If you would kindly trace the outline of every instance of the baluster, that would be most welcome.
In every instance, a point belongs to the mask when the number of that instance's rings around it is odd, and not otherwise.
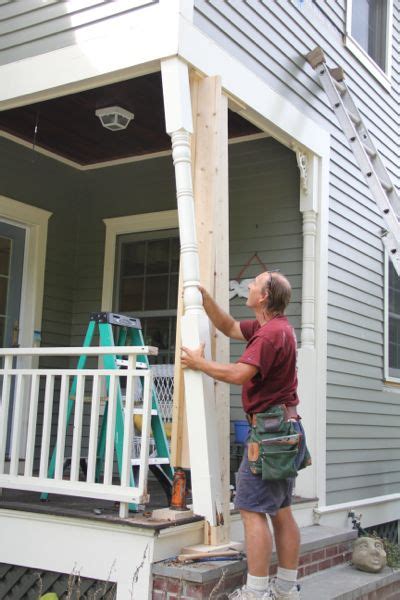
[[[69,375],[65,374],[62,374],[61,379],[59,406],[58,425],[57,431],[56,454],[55,469],[54,478],[60,480],[63,478],[64,457],[67,423],[66,424],[69,392]]]
[[[117,389],[116,384],[116,375],[110,375],[109,386],[108,408],[107,419],[106,442],[104,473],[104,484],[108,485],[112,484],[113,465],[114,455],[114,441],[116,417],[116,393]]]
[[[133,411],[135,391],[135,375],[127,374],[127,381],[125,405],[124,424],[123,451],[122,458],[121,481],[121,487],[127,487],[130,485],[130,477],[132,470],[132,451],[133,429]],[[120,505],[120,518],[127,518],[129,511],[129,504],[121,502]],[[136,367],[136,355],[129,355],[128,360],[128,373]]]
[[[4,357],[4,363],[1,401],[0,412],[0,474],[4,473],[4,466],[6,445],[8,426],[8,418],[10,398],[10,389],[12,376],[9,372],[12,368],[13,357],[10,354]]]
[[[47,479],[49,462],[49,453],[52,418],[52,413],[54,393],[54,374],[47,374],[46,378],[44,406],[44,412],[42,432],[39,477],[43,479]]]
[[[143,409],[142,424],[141,439],[140,462],[139,479],[138,486],[140,495],[147,494],[147,476],[148,472],[149,450],[150,427],[151,419],[151,410],[152,406],[151,402],[152,374],[150,370],[144,375],[143,398]]]
[[[23,400],[25,384],[25,377],[19,373],[16,378],[16,387],[14,397],[14,407],[12,419],[11,455],[10,466],[10,475],[14,476],[18,475],[20,452],[20,448],[22,424],[22,418]]]
[[[98,431],[99,427],[100,401],[100,394],[101,384],[99,375],[94,375],[93,382],[91,404],[91,415],[90,422],[89,443],[88,457],[87,474],[87,482],[92,484],[95,480],[97,457]]]
[[[77,379],[75,406],[74,423],[73,438],[71,462],[70,479],[72,481],[78,481],[79,479],[80,458],[81,450],[82,426],[83,414],[84,398],[85,376],[82,374],[78,374]]]
[[[29,401],[29,416],[28,421],[27,442],[25,462],[25,469],[24,473],[25,477],[31,477],[33,472],[33,466],[35,446],[36,436],[37,415],[40,377],[38,374],[33,374],[31,380],[31,385]]]

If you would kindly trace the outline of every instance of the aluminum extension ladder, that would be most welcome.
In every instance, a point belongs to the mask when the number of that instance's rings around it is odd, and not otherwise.
[[[377,151],[370,135],[352,98],[348,88],[344,81],[344,73],[341,67],[329,69],[322,49],[318,47],[306,55],[307,60],[318,73],[321,84],[335,113],[357,162],[363,174],[387,228],[382,234],[382,240],[395,269],[400,276],[400,225],[398,216],[400,215],[400,198],[385,166]]]
[[[90,319],[82,347],[90,347],[97,328],[98,330],[99,346],[122,346],[126,345],[139,346],[144,346],[143,337],[140,320],[136,318],[109,312],[91,313]],[[161,484],[170,502],[174,471],[170,463],[170,453],[167,439],[159,408],[156,389],[153,385],[152,395],[151,427],[157,456],[149,456],[149,468]],[[122,391],[118,382],[117,396],[115,448],[118,466],[120,473],[122,466],[123,428],[124,424]],[[98,442],[96,472],[96,481],[98,481],[104,464],[106,437],[108,403],[106,403]],[[104,369],[119,369],[127,366],[127,362],[118,356],[110,355],[103,355]],[[68,402],[66,427],[68,427],[74,406],[74,400],[78,378],[74,377],[71,387]],[[132,466],[130,481],[131,486],[135,488],[135,472],[138,468],[140,460],[133,457],[131,461]],[[51,457],[48,473],[49,478],[54,478],[56,455],[56,446]],[[136,367],[149,368],[148,356],[137,356]],[[83,354],[79,359],[77,369],[84,369],[87,357]],[[113,326],[118,332],[117,344],[114,340]],[[134,511],[138,509],[137,504],[130,504],[129,509]],[[41,493],[41,500],[47,500],[49,494]],[[136,415],[141,411],[135,410]]]

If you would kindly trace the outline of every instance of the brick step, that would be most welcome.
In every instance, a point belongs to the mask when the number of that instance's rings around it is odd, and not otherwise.
[[[153,600],[172,599],[179,595],[186,600],[208,598],[213,593],[213,598],[218,585],[218,597],[222,598],[229,592],[243,584],[246,578],[247,564],[245,560],[238,561],[198,562],[190,564],[184,564],[176,563],[171,556],[171,559],[154,563],[152,568],[153,576]],[[352,542],[357,536],[358,532],[316,525],[301,528],[301,546],[299,570],[299,578],[321,572],[346,562],[350,559]],[[276,572],[276,555],[274,551],[272,558],[271,569],[271,576]],[[325,600],[324,596],[320,596],[319,600]]]
[[[400,596],[400,570],[395,570],[387,567],[377,574],[367,573],[357,570],[349,564],[344,564],[323,571],[316,574],[305,577],[300,580],[301,588],[301,596],[306,600],[399,600]]]

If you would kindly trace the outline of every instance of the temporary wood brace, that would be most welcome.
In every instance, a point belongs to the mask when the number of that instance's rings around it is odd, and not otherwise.
[[[385,166],[379,154],[344,81],[344,73],[341,68],[329,69],[322,49],[317,47],[306,56],[308,62],[318,73],[321,84],[336,115],[356,160],[362,172],[387,228],[382,235],[382,241],[388,252],[389,257],[398,275],[400,275],[400,224],[398,219],[400,212],[400,198]]]

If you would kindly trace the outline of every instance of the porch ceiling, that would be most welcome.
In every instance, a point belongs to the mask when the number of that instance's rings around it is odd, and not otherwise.
[[[171,146],[169,137],[165,131],[164,113],[161,80],[161,76],[158,72],[133,79],[22,107],[0,112],[0,130],[76,163],[83,166],[168,150]],[[95,114],[96,109],[114,105],[118,105],[134,113],[135,117],[125,131],[110,131],[104,128]],[[258,133],[260,130],[234,112],[229,111],[229,137],[233,138]],[[35,126],[37,122],[37,132],[35,137]]]

